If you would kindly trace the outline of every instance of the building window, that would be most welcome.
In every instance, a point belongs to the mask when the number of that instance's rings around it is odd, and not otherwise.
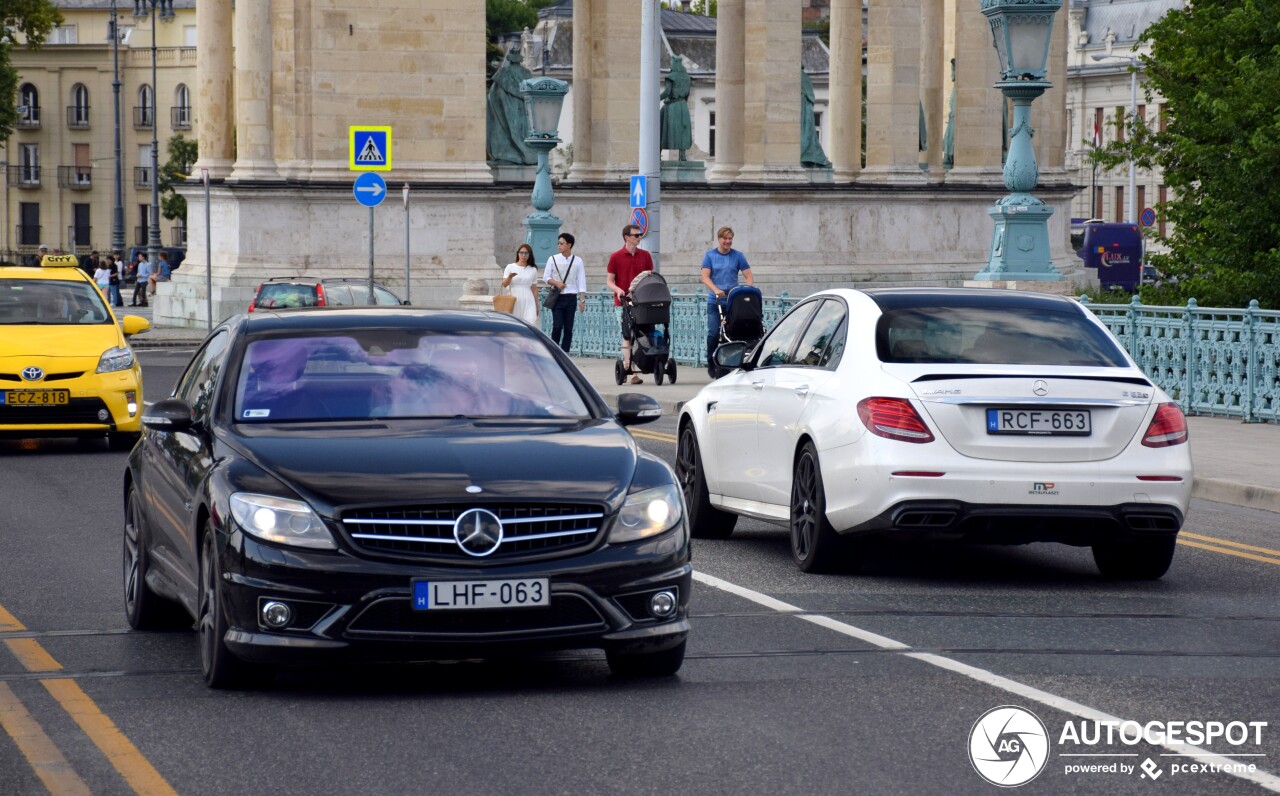
[[[1166,237],[1166,226],[1165,205],[1167,201],[1167,189],[1165,185],[1159,185],[1157,189],[1157,213],[1158,233],[1161,238]]]
[[[138,149],[138,160],[139,166],[135,167],[135,187],[142,188],[150,188],[152,183],[152,158],[150,145],[140,145]]]
[[[92,246],[90,219],[90,203],[77,203],[72,205],[73,224],[68,231],[68,240],[73,251],[78,247],[85,248]]]
[[[1119,222],[1128,221],[1125,217],[1125,198],[1123,186],[1117,186],[1115,189],[1114,221]]]
[[[89,95],[87,87],[82,84],[77,84],[72,88],[71,97],[71,104],[68,109],[68,126],[75,128],[89,127]]]
[[[46,44],[78,44],[78,38],[77,25],[65,25],[54,28],[49,34],[46,39]]]
[[[1143,212],[1146,206],[1145,197],[1145,185],[1138,185],[1136,188],[1136,207],[1139,218],[1134,220],[1140,220],[1141,213]]]
[[[34,143],[28,144],[20,144],[20,175],[19,180],[22,185],[40,185],[40,170],[39,145]]]
[[[139,105],[134,108],[135,115],[134,124],[136,128],[150,128],[154,126],[155,110],[155,98],[151,85],[144,84],[139,87],[137,97]]]
[[[819,143],[819,145],[823,145],[822,134],[822,125],[823,113],[819,112],[815,112],[814,116],[815,124],[815,136]]]
[[[1104,188],[1096,187],[1094,191],[1094,196],[1093,209],[1091,214],[1091,218],[1096,219],[1103,219],[1103,213]]]
[[[183,47],[197,47],[197,28],[193,25],[189,25],[183,27]]]
[[[149,229],[149,220],[150,206],[146,204],[138,205],[140,225],[135,228],[135,246],[144,246],[148,245]]]
[[[1115,140],[1122,143],[1125,139],[1124,127],[1125,125],[1125,108],[1117,106],[1114,111]]]
[[[174,130],[191,130],[191,106],[189,88],[184,84],[179,84],[175,91],[174,106],[171,110],[171,123]]]
[[[709,135],[709,157],[715,157],[716,151],[716,111],[709,111],[709,123],[708,127]]]
[[[1103,138],[1103,130],[1105,129],[1104,110],[1100,107],[1095,109],[1094,128],[1092,134],[1094,147],[1099,147],[1104,143]],[[1101,218],[1100,214],[1095,214],[1094,218]]]
[[[1146,108],[1145,104],[1136,105],[1137,122],[1145,127],[1146,125]]]
[[[39,92],[33,84],[24,83],[19,90],[19,103],[17,108],[18,116],[18,128],[38,128],[40,124],[40,115]]]
[[[23,202],[19,204],[20,223],[17,230],[18,244],[22,246],[37,246],[41,244],[40,235],[40,203],[28,202]]]

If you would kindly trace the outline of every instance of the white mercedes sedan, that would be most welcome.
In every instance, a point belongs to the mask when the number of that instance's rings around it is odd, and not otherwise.
[[[1168,571],[1190,498],[1192,471],[1185,414],[1135,364],[1105,326],[1074,299],[1019,291],[904,289],[826,290],[797,303],[750,352],[743,343],[724,343],[716,353],[717,364],[732,370],[682,406],[676,467],[696,537],[727,539],[740,515],[787,525],[794,559],[803,571],[853,569],[865,552],[863,540],[873,535],[1000,544],[1055,542],[1089,547],[1104,577],[1154,580]]]

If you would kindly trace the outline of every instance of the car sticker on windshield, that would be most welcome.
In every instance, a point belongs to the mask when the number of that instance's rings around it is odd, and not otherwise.
[[[255,418],[264,418],[269,417],[271,410],[267,409],[245,409],[242,416],[246,419]]]

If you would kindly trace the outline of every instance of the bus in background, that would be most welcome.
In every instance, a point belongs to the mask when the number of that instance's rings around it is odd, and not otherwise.
[[[1083,260],[1086,267],[1096,269],[1102,289],[1119,288],[1132,292],[1136,291],[1141,281],[1144,252],[1144,238],[1138,225],[1126,223],[1108,223],[1090,219],[1084,223],[1082,241],[1077,253]]]

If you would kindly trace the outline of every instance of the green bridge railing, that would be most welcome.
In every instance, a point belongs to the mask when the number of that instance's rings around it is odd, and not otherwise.
[[[1187,414],[1239,417],[1248,422],[1280,422],[1280,311],[1260,310],[1255,299],[1247,309],[1200,308],[1193,298],[1184,306],[1144,306],[1135,295],[1130,304],[1093,304],[1082,296],[1080,301],[1107,325],[1146,374],[1179,403]],[[584,357],[617,358],[620,344],[619,313],[607,288],[588,296],[586,311],[577,317],[571,354]],[[705,366],[706,310],[705,289],[674,290],[669,334],[675,360],[682,365]],[[797,301],[785,293],[764,299],[764,322],[768,329]],[[541,326],[549,334],[551,327],[550,311],[542,309]]]

